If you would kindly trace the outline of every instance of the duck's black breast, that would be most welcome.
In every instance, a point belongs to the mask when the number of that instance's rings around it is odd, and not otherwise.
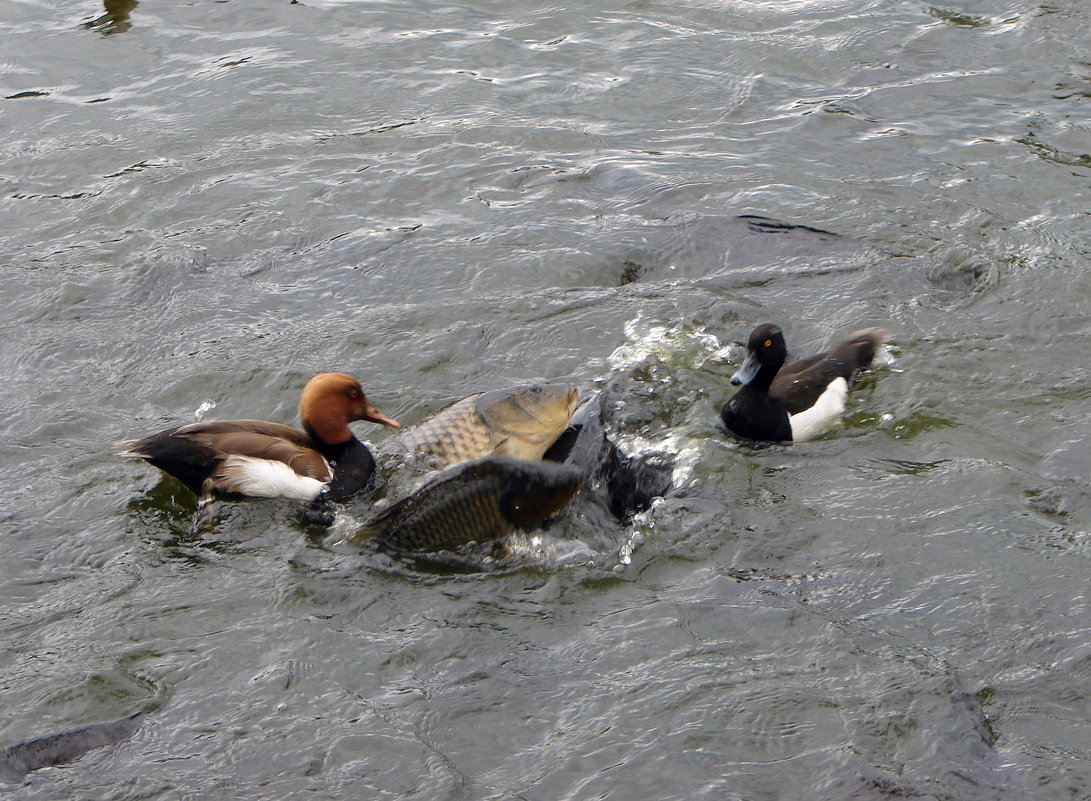
[[[772,441],[792,441],[792,433],[788,412],[783,401],[770,392],[758,390],[745,385],[722,407],[721,417],[726,428],[735,435],[750,439]]]
[[[376,471],[376,461],[368,448],[354,436],[343,445],[322,447],[323,455],[334,464],[334,475],[325,492],[326,497],[335,502],[342,503],[349,500],[351,496],[363,489],[369,484]]]

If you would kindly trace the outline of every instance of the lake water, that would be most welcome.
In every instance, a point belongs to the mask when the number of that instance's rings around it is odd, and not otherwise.
[[[1091,224],[1091,5],[1078,0],[922,2],[603,2],[566,9],[526,2],[5,2],[0,3],[0,361],[0,676],[0,744],[155,708],[131,739],[8,785],[9,797],[36,799],[735,799],[1087,799],[1091,793]],[[288,501],[229,504],[211,534],[192,533],[193,496],[152,468],[113,457],[115,442],[190,420],[250,416],[293,423],[301,385],[323,369],[358,375],[377,407],[409,424],[464,394],[536,379],[605,393],[619,447],[674,463],[677,490],[628,526],[598,526],[576,509],[505,569],[447,576],[330,545]],[[892,348],[853,392],[844,425],[815,443],[752,448],[720,431],[717,414],[751,326],[776,321],[802,357],[865,325],[889,328]],[[757,233],[732,218],[751,213],[847,235]],[[359,434],[379,447],[389,430],[358,424]]]

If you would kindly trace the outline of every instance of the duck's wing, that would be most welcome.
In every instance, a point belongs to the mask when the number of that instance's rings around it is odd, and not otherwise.
[[[222,458],[237,456],[283,463],[299,475],[325,482],[330,480],[332,473],[329,463],[313,446],[312,439],[302,431],[288,425],[252,420],[238,420],[191,424],[174,430],[170,436],[199,443],[213,450]]]
[[[212,437],[225,434],[242,433],[252,433],[282,439],[308,448],[313,441],[303,430],[288,425],[259,420],[240,419],[232,420],[194,423],[178,427],[170,431],[170,435],[191,437],[197,439],[208,436]]]
[[[829,354],[824,352],[811,357],[784,364],[778,372],[777,378],[785,377],[791,375],[802,372],[813,366],[823,359]]]
[[[786,373],[783,369],[777,374],[770,388],[769,394],[779,400],[789,415],[795,415],[812,408],[834,380],[841,378],[849,380],[846,376],[852,373],[851,366],[833,352],[829,352],[802,369]]]
[[[878,348],[889,339],[887,332],[877,327],[856,331],[830,351],[788,364],[781,368],[771,385],[770,394],[775,396],[783,403],[789,414],[794,415],[811,408],[826,391],[832,382],[841,377],[850,386],[858,373],[869,368]]]

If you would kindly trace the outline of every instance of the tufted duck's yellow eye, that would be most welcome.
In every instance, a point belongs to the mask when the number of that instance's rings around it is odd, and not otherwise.
[[[764,342],[763,346],[766,348],[770,347],[772,343],[771,340],[772,339],[768,339]]]

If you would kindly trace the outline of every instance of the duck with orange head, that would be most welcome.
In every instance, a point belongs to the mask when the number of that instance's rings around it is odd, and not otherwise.
[[[375,473],[376,461],[366,446],[356,438],[348,424],[355,421],[367,421],[395,428],[400,424],[373,408],[356,378],[343,373],[322,373],[309,380],[303,391],[299,407],[302,429],[278,423],[247,419],[196,423],[173,428],[125,444],[119,455],[143,459],[180,480],[196,493],[203,504],[218,494],[238,494],[255,497],[283,497],[313,501],[321,497],[341,503],[368,485]]]

